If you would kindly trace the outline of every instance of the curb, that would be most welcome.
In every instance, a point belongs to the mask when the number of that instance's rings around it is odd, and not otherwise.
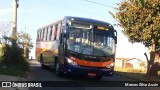
[[[0,81],[5,81],[3,82],[8,81],[27,81],[27,78],[18,77],[14,76],[2,75],[0,73]],[[8,87],[10,88],[6,87],[8,88],[2,87],[0,87],[0,90],[29,90],[29,88],[25,88],[17,87]]]
[[[3,82],[8,81],[28,81],[28,77],[25,77],[27,78],[13,76],[5,75],[0,74],[0,81],[5,81]],[[24,87],[20,88],[22,87],[10,87],[12,88],[8,87],[10,88],[6,87],[8,88],[2,87],[0,87],[0,90],[28,90],[30,89],[26,87],[22,88]],[[39,62],[33,59],[34,60],[29,60],[29,63],[32,64],[39,65]]]
[[[13,76],[5,75],[0,74],[0,81],[5,81],[3,82],[8,81],[28,81],[29,78],[27,76],[26,78]],[[0,87],[0,90],[29,90],[29,88],[27,87],[10,87],[12,88],[8,87],[10,88],[6,87],[8,88],[2,87]],[[29,60],[29,63],[32,64],[39,65],[39,62],[35,60]]]

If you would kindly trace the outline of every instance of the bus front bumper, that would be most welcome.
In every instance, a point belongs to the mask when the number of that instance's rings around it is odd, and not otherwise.
[[[65,72],[68,73],[76,75],[91,76],[113,76],[113,67],[111,68],[103,68],[89,67],[82,66],[76,65],[72,65],[68,63],[67,64],[65,68]]]

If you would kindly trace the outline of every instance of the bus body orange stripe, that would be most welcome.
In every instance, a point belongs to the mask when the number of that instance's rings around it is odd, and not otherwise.
[[[83,60],[78,59],[72,56],[70,56],[70,59],[74,60],[77,64],[84,66],[97,67],[104,67],[112,63],[113,63],[113,59],[111,59],[105,62],[95,62]]]

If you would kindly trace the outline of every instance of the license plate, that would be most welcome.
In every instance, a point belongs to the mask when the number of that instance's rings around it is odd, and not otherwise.
[[[88,73],[88,76],[96,76],[96,73]]]

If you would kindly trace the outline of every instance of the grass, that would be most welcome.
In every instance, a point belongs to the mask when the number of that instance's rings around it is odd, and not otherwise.
[[[144,81],[148,79],[145,78],[145,74],[140,73],[136,73],[126,72],[115,71],[115,74],[121,76],[129,78],[135,80],[140,81]]]
[[[0,74],[5,75],[15,76],[26,77],[27,75],[27,71],[25,71],[15,67],[9,67],[3,66],[1,67],[0,68]],[[5,67],[5,68],[4,69],[4,67]]]
[[[146,70],[138,69],[128,68],[116,67],[113,69],[116,71],[122,72],[126,72],[137,73],[142,73],[142,74],[146,73]]]
[[[132,68],[126,68],[116,67],[114,68],[115,70],[115,74],[118,75],[129,78],[140,81],[151,81],[149,80],[156,81],[160,81],[160,77],[152,77],[148,79],[146,76],[146,71],[144,70],[136,70]],[[158,73],[160,73],[159,71]]]
[[[26,77],[29,70],[29,64],[24,55],[25,53],[24,54],[24,50],[25,49],[21,48],[21,44],[17,43],[16,43],[18,39],[18,36],[16,40],[13,38],[7,37],[3,37],[3,39],[7,42],[9,43],[0,44],[0,74],[7,75],[15,76]]]
[[[16,64],[7,64],[3,62],[0,62],[0,74],[5,75],[16,76],[23,77],[27,77],[27,75],[29,71],[29,63],[25,60],[20,60],[22,61]]]

